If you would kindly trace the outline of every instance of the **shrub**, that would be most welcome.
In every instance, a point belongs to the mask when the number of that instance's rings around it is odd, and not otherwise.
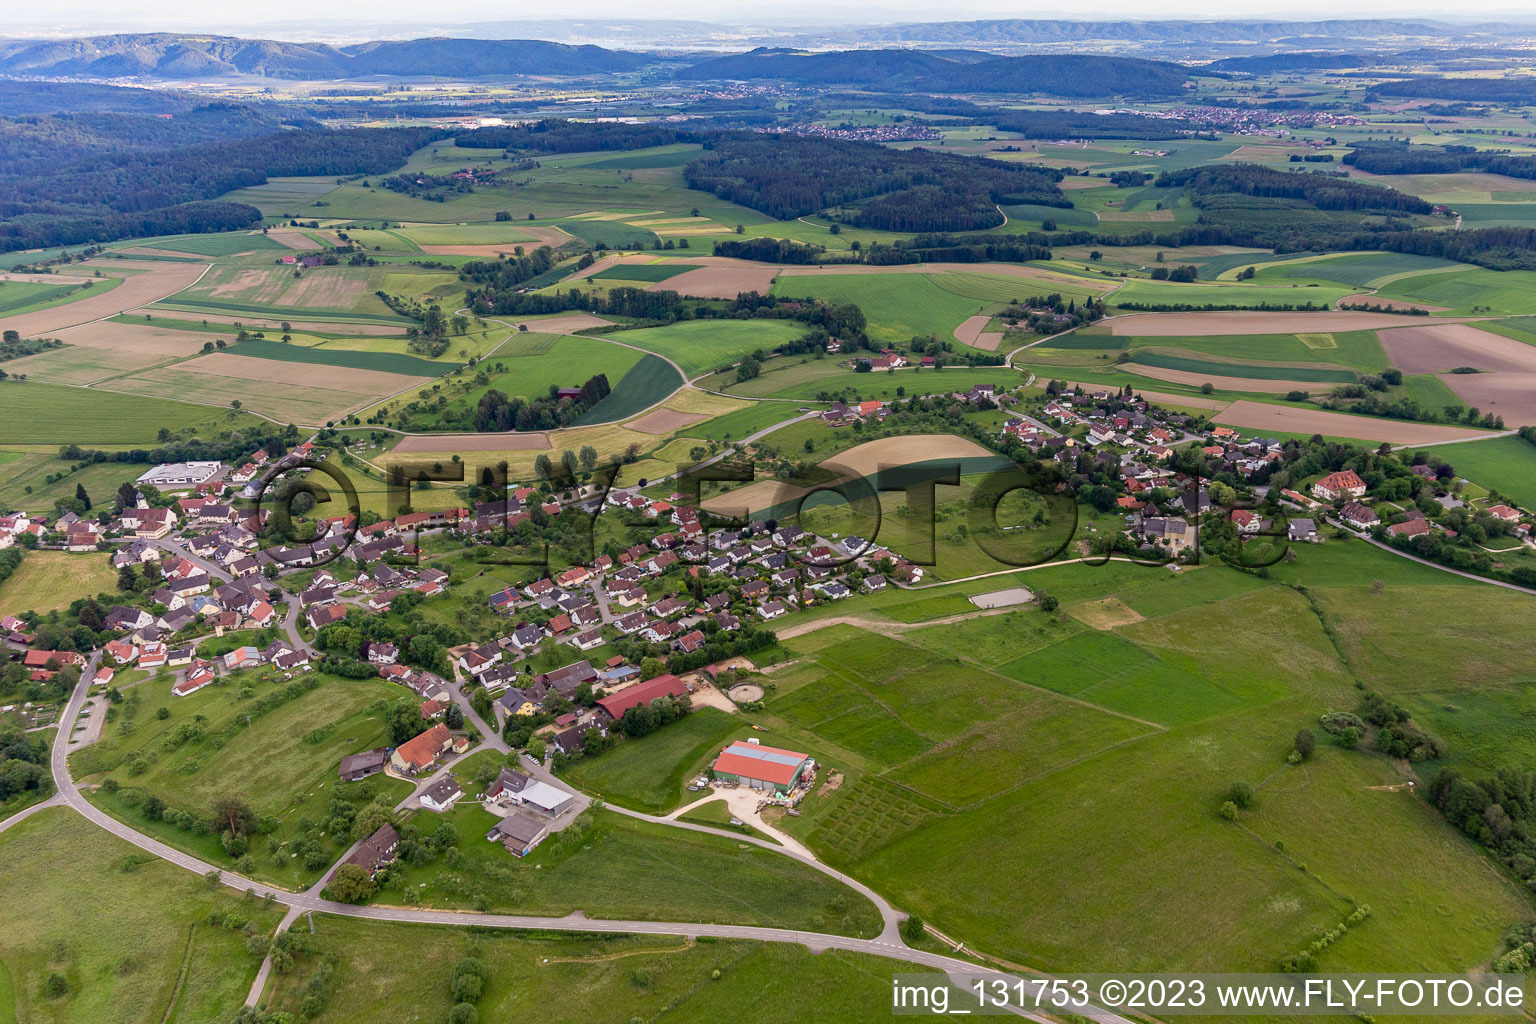
[[[1228,792],[1228,801],[1234,804],[1240,809],[1245,809],[1252,804],[1254,797],[1254,791],[1251,785],[1244,781],[1239,780],[1232,783]]]

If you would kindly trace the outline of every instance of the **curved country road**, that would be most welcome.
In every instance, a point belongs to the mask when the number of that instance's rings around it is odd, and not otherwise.
[[[262,897],[269,896],[289,909],[288,920],[309,911],[379,921],[538,930],[667,935],[797,943],[815,952],[836,949],[899,960],[951,976],[1004,975],[955,958],[908,948],[893,930],[890,917],[880,939],[868,939],[779,928],[708,923],[587,919],[580,911],[561,917],[547,917],[363,906],[334,902],[309,893],[292,893],[217,868],[138,831],[93,806],[74,783],[67,766],[68,743],[101,652],[92,659],[61,715],[49,765],[58,795],[0,824],[0,831],[46,806],[67,805],[96,825],[127,842],[179,867],[204,876],[216,870],[223,885]],[[1123,1018],[1095,1006],[1083,1014],[1102,1024],[1130,1024]],[[1020,1015],[1044,1024],[1051,1024],[1045,1018],[1019,1010]],[[848,880],[862,894],[873,895],[868,888]],[[885,908],[885,901],[875,896],[876,905]]]

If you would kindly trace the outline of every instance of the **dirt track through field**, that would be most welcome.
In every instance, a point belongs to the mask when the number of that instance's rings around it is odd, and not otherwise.
[[[111,260],[90,260],[80,266],[94,270],[99,269],[111,276],[114,269],[141,270],[145,272],[122,275],[123,283],[112,289],[65,304],[13,317],[0,319],[0,328],[18,331],[24,337],[50,336],[69,327],[93,322],[170,296],[186,288],[197,280],[209,266],[205,264]]]
[[[1341,413],[1242,400],[1238,400],[1213,417],[1216,422],[1261,432],[1268,431],[1323,435],[1402,444],[1427,444],[1486,436],[1490,431],[1425,423],[1408,422],[1374,417],[1353,416]]]
[[[1138,313],[1110,318],[1105,321],[1114,336],[1138,336],[1147,337],[1184,336],[1188,337],[1260,334],[1327,333],[1424,325],[1424,317],[1351,311],[1277,312],[1250,310],[1230,311],[1155,313]]]

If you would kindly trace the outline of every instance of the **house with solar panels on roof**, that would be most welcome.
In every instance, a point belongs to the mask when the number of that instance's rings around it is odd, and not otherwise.
[[[814,764],[808,754],[761,745],[755,738],[735,742],[724,748],[712,768],[716,780],[735,783],[745,787],[784,794],[793,790]]]

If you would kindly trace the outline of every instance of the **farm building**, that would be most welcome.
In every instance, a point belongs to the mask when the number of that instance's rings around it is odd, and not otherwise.
[[[338,771],[340,778],[347,781],[356,781],[383,771],[389,761],[389,753],[387,748],[381,747],[361,753],[344,757],[340,763]]]
[[[757,744],[755,740],[735,741],[722,750],[713,767],[716,778],[756,789],[772,789],[780,793],[787,792],[795,786],[811,763],[810,755]]]
[[[525,856],[549,834],[548,825],[528,813],[520,811],[514,811],[506,817],[500,819],[487,835],[487,840],[502,843],[508,851],[519,857]]]
[[[664,696],[681,696],[688,693],[688,688],[677,676],[668,673],[623,689],[597,700],[596,704],[614,720],[622,718],[625,712],[631,708]]]

